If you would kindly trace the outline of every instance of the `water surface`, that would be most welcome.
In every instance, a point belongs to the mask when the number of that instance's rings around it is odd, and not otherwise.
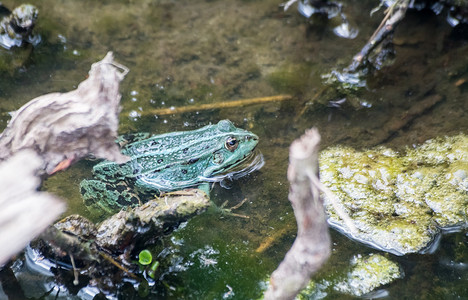
[[[448,25],[443,14],[437,16],[430,11],[411,11],[395,33],[396,57],[393,64],[380,70],[368,82],[368,89],[359,93],[357,105],[346,102],[338,108],[327,103],[341,99],[333,92],[321,93],[324,87],[321,74],[347,66],[380,22],[381,14],[368,15],[376,1],[345,1],[344,11],[350,21],[358,27],[359,35],[354,39],[343,39],[333,34],[333,22],[321,24],[304,18],[293,7],[285,13],[275,0],[105,1],[38,0],[34,2],[41,12],[35,31],[42,35],[43,42],[37,46],[23,68],[0,75],[0,127],[6,127],[9,113],[33,98],[46,93],[74,89],[86,76],[91,64],[113,50],[117,61],[131,69],[121,87],[122,98],[121,133],[144,131],[156,133],[193,129],[226,118],[260,136],[259,148],[265,156],[265,166],[259,171],[234,182],[229,190],[215,185],[211,195],[214,202],[219,205],[227,200],[229,207],[249,199],[237,212],[249,216],[249,219],[224,216],[216,212],[209,212],[192,219],[161,246],[155,246],[161,258],[171,257],[152,292],[153,298],[230,299],[256,299],[261,295],[264,281],[282,259],[294,239],[296,226],[288,198],[288,183],[286,177],[289,144],[308,128],[316,125],[322,136],[322,147],[340,144],[361,148],[371,147],[379,143],[399,150],[437,136],[468,133],[467,86],[458,82],[467,78],[467,36]],[[387,287],[390,299],[468,298],[468,269],[455,267],[450,262],[468,262],[465,233],[446,234],[435,254],[391,257],[402,264],[406,277]],[[57,194],[67,201],[70,213],[86,214],[77,188],[81,179],[89,177],[93,161],[84,161],[45,182],[44,189]],[[218,102],[282,94],[294,95],[292,101],[226,109],[218,109],[162,116],[152,113],[153,109]],[[333,232],[333,254],[322,272],[330,272],[348,264],[352,255],[378,252]],[[389,121],[400,116],[431,94],[440,94],[443,100],[395,133],[390,134],[386,128]],[[7,0],[2,3],[11,8],[20,5],[20,1]],[[334,294],[329,299],[350,297]]]

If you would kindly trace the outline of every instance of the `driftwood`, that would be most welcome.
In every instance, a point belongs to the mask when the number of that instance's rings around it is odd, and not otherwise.
[[[40,180],[35,174],[37,169],[41,167],[42,162],[36,153],[31,150],[24,150],[10,158],[9,160],[0,164],[0,186],[2,191],[0,195],[0,266],[7,262],[9,258],[17,252],[24,248],[27,243],[41,232],[61,214],[65,211],[65,204],[57,198],[44,192],[38,192],[37,189],[40,184]]]
[[[113,56],[110,51],[103,60],[92,65],[88,79],[79,84],[77,89],[67,93],[52,93],[35,98],[15,112],[7,127],[0,137],[0,160],[6,160],[13,154],[23,149],[33,149],[42,159],[43,163],[42,168],[48,175],[67,167],[73,162],[91,153],[97,157],[120,162],[126,161],[126,157],[122,155],[114,141],[117,136],[120,94],[119,89],[119,84],[128,70],[121,72],[115,67],[124,68],[113,61]]]
[[[330,255],[331,251],[331,243],[322,199],[320,197],[320,188],[314,184],[318,178],[318,149],[320,138],[317,129],[311,129],[300,139],[293,142],[290,148],[290,164],[288,170],[288,179],[291,185],[289,196],[297,221],[298,231],[296,240],[277,269],[272,274],[269,287],[265,294],[265,299],[293,299],[301,289],[305,287],[310,280],[310,276],[320,268]]]
[[[55,220],[65,209],[65,204],[53,196],[36,191],[41,182],[38,175],[51,174],[67,167],[74,161],[91,153],[98,157],[121,162],[126,161],[127,157],[121,154],[118,147],[114,141],[117,135],[120,94],[119,84],[129,70],[115,63],[110,51],[103,60],[92,65],[88,79],[79,84],[76,90],[66,93],[52,93],[33,99],[17,111],[0,137],[0,161],[4,161],[0,166],[0,250],[0,266]],[[117,67],[122,68],[123,72],[119,71]]]

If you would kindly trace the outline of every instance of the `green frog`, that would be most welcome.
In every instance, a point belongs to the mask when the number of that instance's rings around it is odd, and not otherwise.
[[[81,185],[81,191],[85,204],[92,213],[94,209],[108,213],[114,213],[125,207],[133,207],[145,202],[143,199],[165,192],[185,189],[191,187],[198,187],[208,194],[210,182],[220,181],[227,177],[232,178],[237,178],[260,168],[263,164],[263,157],[254,151],[258,142],[258,137],[249,131],[237,128],[228,120],[223,120],[216,124],[206,126],[197,130],[176,132],[152,136],[145,134],[131,135],[118,140],[122,148],[121,152],[131,158],[128,162],[121,164],[108,161],[104,161],[94,166],[93,172],[96,179],[90,180],[82,180]]]

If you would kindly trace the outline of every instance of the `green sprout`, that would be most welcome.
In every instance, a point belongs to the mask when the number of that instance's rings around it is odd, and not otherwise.
[[[147,270],[147,274],[153,279],[155,279],[155,274],[159,266],[159,262],[157,261],[155,261],[151,266],[149,270]]]
[[[149,265],[152,261],[152,255],[150,251],[148,250],[142,250],[139,254],[139,263],[142,265]]]

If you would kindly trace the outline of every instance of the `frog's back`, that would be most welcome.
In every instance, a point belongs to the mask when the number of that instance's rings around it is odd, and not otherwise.
[[[250,132],[237,128],[229,121],[224,120],[214,125],[209,125],[196,130],[177,132],[153,136],[147,139],[127,144],[121,151],[131,157],[130,161],[121,165],[109,162],[97,165],[94,170],[97,176],[109,181],[116,181],[126,179],[134,179],[137,186],[150,189],[157,189],[161,191],[167,191],[185,188],[199,184],[215,173],[226,171],[230,167],[237,164],[250,154],[257,144],[257,137]],[[226,149],[226,141],[233,138],[238,140],[239,146],[234,149]]]

